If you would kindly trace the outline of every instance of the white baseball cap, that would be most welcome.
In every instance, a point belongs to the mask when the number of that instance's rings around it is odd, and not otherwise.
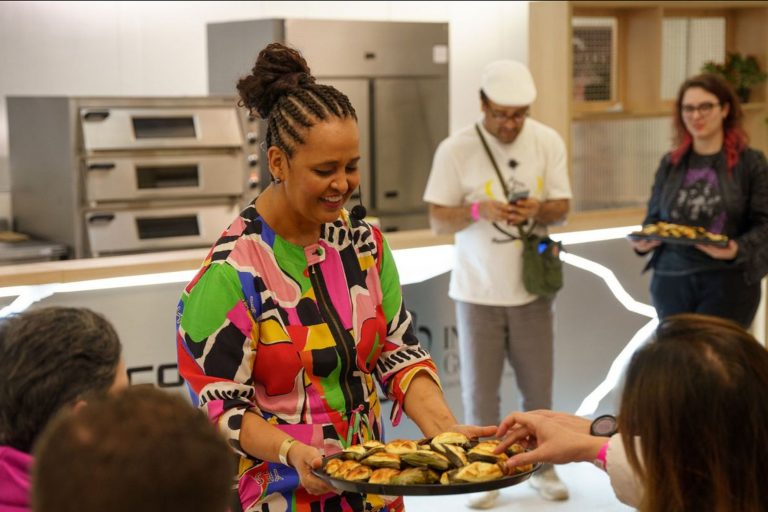
[[[481,89],[490,100],[497,104],[505,106],[519,106],[530,105],[535,100],[537,92],[532,76],[528,68],[522,63],[511,60],[500,60],[488,64],[483,71],[481,79]]]

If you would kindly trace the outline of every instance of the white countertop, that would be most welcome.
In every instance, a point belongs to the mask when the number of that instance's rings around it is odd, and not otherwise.
[[[0,266],[0,288],[57,283],[68,283],[88,280],[194,270],[199,268],[209,249],[203,248],[72,260],[54,261]],[[429,229],[387,233],[384,235],[395,253],[403,284],[435,276],[450,269],[446,267],[450,249],[443,247],[453,245],[453,235],[435,235]],[[557,233],[638,224],[645,212],[641,209],[591,212],[571,215],[566,225],[551,227],[550,232]],[[410,249],[431,248],[426,251],[436,251],[440,253],[439,257],[430,257],[420,253],[418,258],[409,257],[416,253]],[[407,260],[409,264],[401,263]]]

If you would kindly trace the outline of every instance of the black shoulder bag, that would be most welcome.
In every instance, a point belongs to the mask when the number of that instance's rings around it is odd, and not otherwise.
[[[536,226],[535,219],[527,231],[520,225],[516,225],[523,245],[523,282],[526,289],[529,293],[539,296],[553,296],[563,287],[563,275],[562,262],[559,257],[562,247],[560,242],[556,242],[549,237],[542,237],[535,235],[533,231]],[[479,127],[475,125],[478,135],[500,181],[505,197],[509,197],[509,191],[497,164]]]

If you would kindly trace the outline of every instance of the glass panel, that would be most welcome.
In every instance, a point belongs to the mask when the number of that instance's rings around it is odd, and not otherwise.
[[[645,206],[649,198],[656,169],[664,152],[670,148],[672,128],[670,117],[651,117],[635,119],[574,121],[572,125],[573,211],[580,211]]]
[[[678,88],[685,79],[700,73],[703,65],[706,61],[725,62],[725,36],[726,26],[724,17],[703,17],[701,18],[664,18],[662,24],[662,61],[661,94],[662,99],[676,99]]]
[[[134,133],[136,139],[173,138],[192,138],[196,137],[196,133],[194,119],[191,117],[150,117],[132,118]]]
[[[575,101],[612,101],[615,95],[614,78],[614,42],[616,22],[614,18],[582,18],[578,17],[573,19],[573,97]]]
[[[199,187],[199,169],[197,165],[194,164],[190,165],[164,166],[136,166],[138,189],[144,189],[176,188],[181,187]]]
[[[199,236],[200,232],[199,229],[198,220],[196,215],[188,216],[153,218],[136,218],[136,223],[139,236],[139,239],[153,239],[186,236]]]
[[[724,62],[726,54],[725,49],[725,33],[726,29],[725,18],[721,17],[714,18],[691,18],[689,22],[689,34],[687,71],[689,76],[699,74],[703,65],[709,61]]]
[[[664,18],[662,22],[662,44],[661,99],[675,99],[680,85],[685,79],[687,75],[687,57],[688,23],[687,18]]]

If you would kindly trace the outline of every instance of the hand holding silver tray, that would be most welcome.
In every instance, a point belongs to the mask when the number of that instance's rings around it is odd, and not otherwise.
[[[626,236],[627,238],[635,240],[657,240],[665,243],[669,243],[687,245],[695,245],[699,244],[723,247],[728,246],[729,239],[726,236],[709,232],[702,227],[688,226],[664,222],[660,222],[644,225],[640,231],[635,231]]]
[[[340,453],[324,459],[322,468],[313,470],[313,474],[336,488],[344,491],[394,496],[425,495],[441,495],[479,492],[515,485],[526,480],[539,468],[540,464],[520,467],[510,474],[504,463],[508,458],[507,454],[496,455],[492,453],[499,440],[471,441],[465,438],[456,440],[462,434],[444,433],[433,438],[415,441],[398,440],[385,444],[375,441],[353,446]],[[513,450],[523,449],[518,445]]]

